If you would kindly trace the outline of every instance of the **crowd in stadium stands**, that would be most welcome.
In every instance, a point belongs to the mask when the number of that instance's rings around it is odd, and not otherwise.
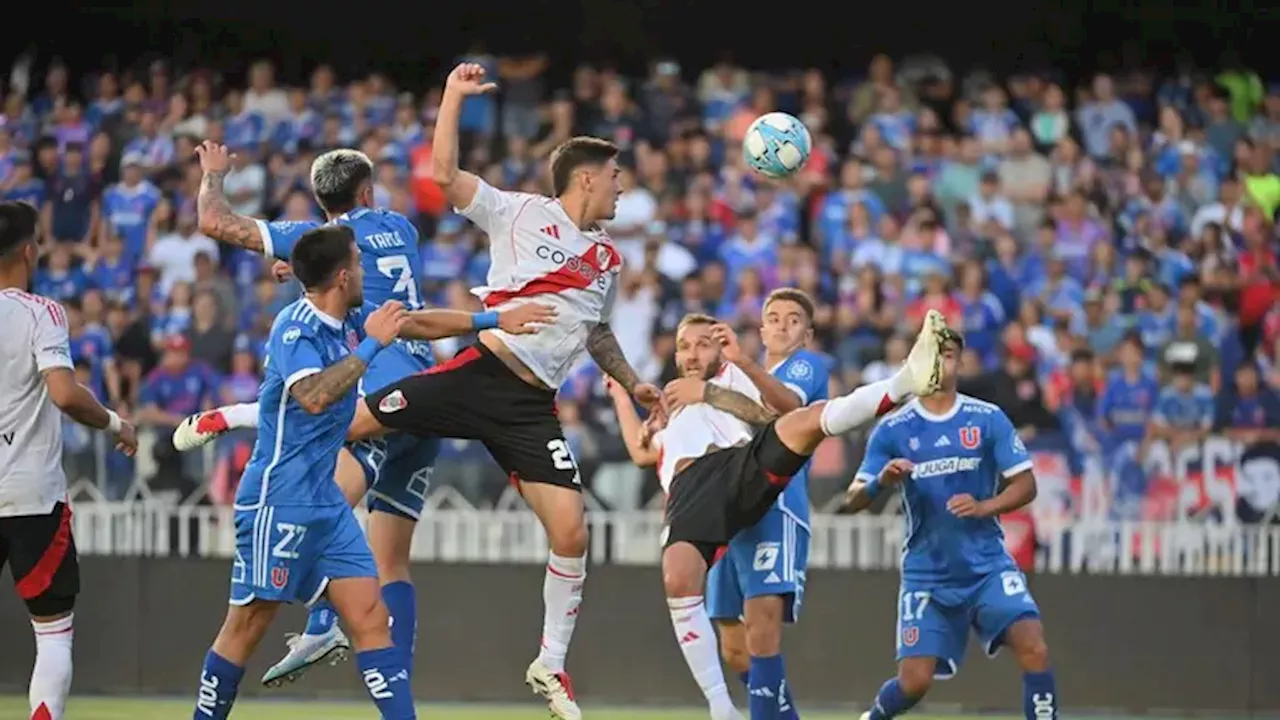
[[[880,55],[860,77],[834,77],[815,70],[760,75],[726,63],[703,69],[656,61],[648,77],[624,77],[604,67],[581,66],[566,89],[549,86],[545,57],[482,57],[503,92],[466,101],[464,164],[498,186],[546,192],[545,158],[556,144],[578,133],[610,138],[624,150],[623,192],[610,231],[628,261],[613,326],[630,359],[649,380],[673,377],[673,328],[686,311],[710,312],[735,323],[751,341],[764,295],[780,285],[800,286],[817,300],[815,345],[827,354],[841,387],[884,376],[905,355],[913,326],[928,308],[937,308],[966,333],[962,390],[1002,405],[1027,441],[1061,451],[1077,475],[1091,457],[1114,469],[1117,508],[1150,489],[1128,488],[1124,463],[1141,465],[1154,444],[1177,452],[1214,434],[1274,453],[1280,434],[1280,319],[1275,218],[1280,201],[1280,88],[1237,66],[1211,73],[1098,75],[1072,87],[1047,74],[961,76],[934,58],[900,65]],[[174,453],[163,431],[201,407],[255,398],[263,341],[273,315],[297,289],[269,279],[262,257],[209,240],[198,232],[195,198],[201,176],[192,149],[204,137],[226,143],[237,155],[225,189],[238,212],[270,220],[319,218],[308,190],[308,165],[319,151],[358,146],[378,163],[376,202],[416,219],[422,231],[424,296],[440,306],[473,308],[467,288],[485,283],[488,238],[447,208],[429,174],[431,128],[439,91],[400,93],[381,75],[339,79],[329,67],[316,68],[305,88],[279,85],[269,62],[258,62],[241,89],[208,70],[177,71],[164,64],[74,79],[55,62],[25,90],[5,94],[0,125],[0,195],[41,207],[44,258],[35,289],[67,305],[77,371],[105,400],[158,432],[151,485],[189,491],[211,477],[214,498],[226,498],[248,451],[244,437],[221,444],[214,468]],[[597,369],[588,362],[561,389],[561,417],[589,486],[610,505],[634,508],[656,489],[627,464]],[[750,120],[776,108],[801,116],[813,134],[814,152],[802,174],[787,183],[771,184],[745,170],[738,145]],[[503,487],[480,447],[450,442],[434,479],[474,501],[494,498]],[[133,461],[92,451],[93,439],[78,430],[68,436],[68,463],[119,498],[133,482]],[[838,444],[817,458],[816,476],[831,478],[826,496],[845,482],[859,449]],[[1255,492],[1254,505],[1274,506],[1280,487]],[[468,339],[437,344],[446,357]]]

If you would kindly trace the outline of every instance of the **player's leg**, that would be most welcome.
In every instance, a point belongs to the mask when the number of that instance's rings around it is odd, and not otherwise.
[[[325,662],[335,665],[345,659],[351,648],[350,641],[337,622],[338,616],[328,598],[323,596],[310,605],[306,624],[301,634],[288,634],[287,639],[288,650],[286,656],[267,670],[260,681],[265,685],[275,688],[287,681],[292,682],[301,678],[312,666]],[[365,496],[371,476],[369,463],[379,463],[385,452],[379,449],[385,444],[381,439],[367,442],[368,448],[356,449],[346,447],[339,451],[334,478],[350,506],[354,506]]]
[[[913,396],[922,396],[936,391],[940,385],[942,368],[940,347],[947,326],[940,312],[929,311],[915,344],[902,368],[889,379],[856,388],[851,393],[793,411],[778,419],[774,426],[777,436],[788,449],[800,455],[810,456],[826,437],[842,435],[871,422]]]
[[[315,592],[326,594],[351,636],[361,677],[371,698],[385,720],[410,720],[416,717],[410,685],[407,652],[392,642],[387,609],[382,602],[374,559],[360,527],[349,508],[341,508],[341,512],[331,519],[321,546],[315,549],[320,554],[313,577],[320,579]]]
[[[72,651],[74,634],[74,605],[79,589],[78,559],[71,529],[71,510],[58,502],[48,515],[0,518],[0,568],[8,561],[19,597],[25,602],[30,616],[37,650],[29,687],[29,702],[33,720],[61,720],[64,716],[73,673]]]
[[[1056,720],[1060,708],[1054,673],[1051,667],[1038,607],[1028,591],[1023,573],[1015,568],[991,575],[983,584],[978,593],[978,607],[973,623],[988,655],[993,657],[1003,645],[1007,645],[1013,653],[1023,673],[1023,705],[1025,717],[1029,720]]]
[[[223,624],[205,657],[201,672],[194,715],[195,720],[224,720],[230,715],[247,662],[267,631],[279,608],[279,602],[258,599],[251,595],[237,597],[235,589]]]
[[[741,681],[744,688],[748,686],[750,663],[750,656],[747,648],[746,631],[742,621],[744,602],[737,559],[742,553],[737,551],[742,532],[729,543],[727,550],[712,566],[708,573],[706,581],[706,602],[708,613],[718,631],[721,660]]]
[[[882,684],[869,711],[862,715],[862,720],[886,720],[905,713],[921,701],[930,689],[934,680],[953,677],[963,659],[968,637],[968,607],[959,595],[946,591],[938,591],[916,587],[904,582],[899,592],[897,612],[897,674]]]
[[[713,563],[716,549],[712,544],[683,541],[671,541],[664,550],[662,560],[664,589],[674,631],[687,665],[708,702],[712,720],[740,720],[740,715],[733,704],[720,661],[714,630],[704,598],[704,585],[709,565]]]
[[[795,519],[775,507],[759,523],[735,536],[734,542],[749,541],[750,564],[739,557],[739,580],[745,597],[743,614],[747,646],[750,657],[749,682],[752,718],[799,718],[787,681],[781,647],[783,624],[797,621],[803,594],[809,540],[808,533]]]
[[[258,424],[258,403],[246,403],[219,407],[212,410],[196,413],[185,418],[173,432],[172,441],[176,449],[181,452],[186,452],[202,446],[233,429],[246,428],[256,428]]]

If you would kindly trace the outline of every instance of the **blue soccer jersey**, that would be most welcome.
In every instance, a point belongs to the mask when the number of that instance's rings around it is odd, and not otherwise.
[[[1032,468],[1032,461],[1006,414],[996,405],[961,395],[951,409],[937,416],[924,409],[917,399],[886,418],[874,429],[856,478],[867,482],[876,477],[890,460],[901,457],[914,463],[912,475],[902,483],[905,522],[901,586],[897,606],[897,657],[937,657],[936,676],[944,678],[956,674],[964,658],[970,627],[976,632],[990,656],[1002,645],[1005,632],[1014,622],[1040,614],[1026,586],[1025,578],[1005,549],[1002,530],[996,518],[958,518],[945,507],[950,498],[965,493],[980,501],[996,496],[1003,481]]]
[[[305,298],[286,306],[275,319],[267,346],[264,377],[259,393],[259,434],[237,492],[235,507],[236,553],[231,585],[231,603],[241,605],[256,600],[280,602],[315,602],[331,579],[376,576],[376,567],[362,532],[341,491],[333,479],[337,458],[356,408],[357,394],[355,388],[318,414],[307,413],[288,393],[295,383],[345,359],[362,340],[365,309],[354,309],[341,319],[326,315]]]
[[[399,301],[412,311],[423,307],[416,271],[421,265],[416,227],[399,213],[379,209],[358,208],[335,218],[332,222],[352,227],[364,272],[364,294],[367,303],[377,306],[389,300]],[[352,446],[352,451],[364,470],[370,487],[371,507],[417,520],[422,511],[439,445],[435,439],[422,440],[403,433],[386,438],[370,440]],[[359,386],[360,394],[372,393],[396,381],[430,368],[435,360],[429,342],[401,339],[378,355],[368,369]],[[258,222],[266,254],[287,261],[296,242],[305,232],[323,224],[318,222]]]
[[[1003,533],[997,518],[957,518],[945,508],[949,498],[966,493],[981,501],[997,495],[1003,480],[1032,468],[1032,460],[1004,411],[992,404],[960,394],[951,410],[941,415],[932,415],[915,400],[886,418],[873,430],[856,477],[867,482],[877,477],[890,459],[905,458],[915,465],[913,473],[902,485],[903,505],[906,518],[902,571],[904,578],[930,582],[961,582],[1013,565],[1003,545]]]
[[[770,373],[783,382],[799,399],[802,407],[827,398],[829,379],[828,364],[822,356],[810,350],[801,349],[773,368]],[[777,502],[779,509],[790,515],[805,529],[809,529],[810,509],[807,487],[809,465],[807,464],[792,479]]]

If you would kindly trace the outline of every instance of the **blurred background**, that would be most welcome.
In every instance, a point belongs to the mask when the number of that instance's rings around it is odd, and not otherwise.
[[[728,320],[754,345],[762,297],[780,285],[805,288],[819,303],[814,345],[831,363],[834,393],[886,375],[902,358],[922,313],[936,307],[968,335],[961,390],[1002,405],[1036,455],[1041,494],[1032,510],[1007,518],[1011,545],[1030,567],[1076,522],[1172,523],[1190,533],[1221,526],[1256,533],[1280,516],[1280,321],[1276,223],[1280,196],[1280,71],[1265,49],[1276,11],[1022,3],[980,18],[968,7],[891,8],[818,22],[804,11],[778,42],[758,43],[749,12],[712,3],[587,3],[577,12],[540,2],[419,11],[406,23],[376,2],[340,31],[298,4],[223,3],[192,19],[165,3],[141,2],[128,9],[79,9],[75,22],[95,32],[8,44],[0,121],[0,195],[40,206],[44,256],[35,289],[68,306],[76,369],[101,398],[148,430],[134,461],[109,452],[102,437],[68,423],[66,451],[78,501],[200,508],[227,505],[252,447],[253,433],[228,436],[202,454],[178,456],[167,437],[182,416],[213,405],[254,400],[269,321],[299,290],[270,280],[261,257],[204,238],[196,227],[194,144],[205,137],[230,145],[238,155],[225,187],[238,212],[270,220],[319,218],[307,184],[310,160],[331,147],[359,147],[378,163],[376,202],[414,218],[422,234],[422,295],[442,307],[478,308],[467,288],[484,283],[488,239],[449,209],[429,177],[432,125],[444,73],[460,58],[484,63],[502,86],[499,95],[469,99],[463,114],[464,165],[499,187],[546,192],[545,157],[560,140],[586,132],[622,146],[625,190],[610,229],[627,259],[615,326],[628,357],[647,381],[674,377],[672,329],[686,311],[710,312]],[[561,415],[595,510],[624,512],[653,507],[656,479],[629,465],[597,368],[587,361],[560,391]],[[745,170],[738,145],[750,120],[773,108],[797,114],[810,128],[816,149],[803,173],[786,183],[765,182]],[[519,508],[497,467],[479,445],[449,441],[433,478],[434,508]],[[831,512],[859,459],[862,437],[830,440],[814,458],[813,502]],[[442,360],[469,341],[461,337],[434,346]],[[35,10],[52,18],[63,10],[53,2]]]

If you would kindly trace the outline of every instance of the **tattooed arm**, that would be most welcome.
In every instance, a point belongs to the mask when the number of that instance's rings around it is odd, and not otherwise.
[[[778,417],[777,413],[761,405],[751,398],[739,392],[707,382],[704,387],[703,402],[730,414],[739,419],[751,425],[764,425]]]
[[[636,372],[626,359],[618,342],[609,324],[601,322],[591,331],[587,339],[586,346],[589,354],[605,374],[617,381],[628,394],[633,394],[640,380]]]
[[[366,370],[365,360],[352,353],[341,361],[318,372],[298,380],[290,386],[290,394],[307,413],[314,415],[322,413],[331,405],[346,395],[357,383]]]
[[[249,250],[260,253],[264,253],[264,243],[256,220],[234,213],[223,191],[223,182],[226,172],[206,172],[202,179],[197,200],[199,230],[205,235],[215,240],[242,247]]]

